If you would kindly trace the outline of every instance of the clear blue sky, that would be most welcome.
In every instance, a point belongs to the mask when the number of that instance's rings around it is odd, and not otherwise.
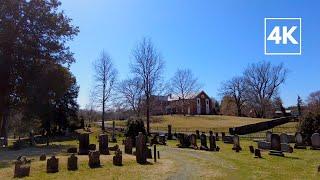
[[[221,82],[241,74],[244,68],[249,64],[264,60],[269,61],[273,64],[284,63],[289,70],[287,81],[281,88],[281,96],[286,106],[295,104],[298,93],[305,99],[309,93],[320,89],[320,61],[319,57],[320,27],[320,1],[308,1],[292,0],[280,1],[235,0],[205,1],[143,0],[130,0],[126,1],[118,0],[111,1],[103,0],[80,0],[76,1],[62,0],[62,8],[68,16],[74,19],[72,23],[80,27],[80,33],[70,44],[71,49],[75,54],[76,62],[71,66],[71,70],[76,77],[80,88],[78,101],[82,108],[87,104],[90,89],[93,79],[93,73],[92,62],[97,59],[102,50],[107,51],[111,56],[115,65],[119,72],[119,80],[130,76],[129,62],[132,61],[131,53],[136,44],[145,36],[151,38],[166,62],[165,72],[164,76],[168,79],[173,75],[177,68],[190,68],[198,79],[204,85],[203,89],[211,96],[218,98],[218,92]],[[302,56],[264,56],[264,17],[302,17]]]

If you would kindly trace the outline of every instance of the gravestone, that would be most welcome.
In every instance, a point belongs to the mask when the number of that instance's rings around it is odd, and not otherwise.
[[[196,130],[196,138],[199,139],[200,139],[200,131],[198,130]]]
[[[217,132],[215,133],[216,141],[219,141],[219,133]]]
[[[152,159],[152,152],[150,148],[147,148],[147,159]]]
[[[197,142],[196,134],[191,134],[189,138],[190,138],[191,147],[194,149],[198,149]]]
[[[281,143],[281,151],[284,152],[292,153],[293,152],[293,148],[289,145],[291,144],[285,143]]]
[[[253,154],[255,151],[253,146],[251,144],[249,147],[250,152]]]
[[[269,153],[269,155],[284,156],[283,152],[281,151],[281,147],[280,136],[277,134],[272,134],[271,137],[271,147]]]
[[[166,145],[166,138],[164,134],[160,134],[162,135],[159,135],[159,144],[162,145]]]
[[[59,171],[59,159],[54,156],[53,156],[49,159],[47,159],[47,173],[55,173]]]
[[[225,132],[223,132],[221,133],[222,141],[224,141],[225,136]]]
[[[262,158],[260,149],[256,149],[254,150],[255,158]]]
[[[171,129],[172,131],[172,126],[170,125],[168,125],[168,138],[166,139],[171,140],[172,140],[172,134]]]
[[[68,158],[67,169],[71,171],[74,171],[78,169],[78,157],[75,156],[75,154],[73,154],[69,157]]]
[[[289,143],[289,138],[287,134],[285,133],[281,133],[280,136],[280,142],[283,143]]]
[[[177,137],[179,141],[178,147],[181,148],[187,148],[191,145],[190,138],[188,135],[182,133],[178,133],[177,136]]]
[[[148,149],[146,145],[146,139],[145,135],[142,134],[142,132],[139,132],[138,136],[136,138],[136,159],[137,163],[141,164],[145,164],[147,161],[147,149]]]
[[[267,131],[266,134],[266,140],[267,142],[271,142],[271,138],[272,132],[271,131]]]
[[[98,151],[89,151],[88,157],[89,155],[89,160],[88,164],[90,168],[96,168],[101,166],[100,161],[100,152]]]
[[[212,133],[209,137],[209,150],[212,151],[216,151],[217,146],[216,143],[216,139],[214,135]]]
[[[122,153],[120,149],[119,148],[116,152],[115,150],[115,155],[113,157],[113,164],[117,166],[122,166]]]
[[[89,134],[87,133],[81,133],[81,135],[80,133],[78,137],[79,141],[79,150],[78,154],[83,155],[87,155],[89,151]]]
[[[311,149],[316,150],[320,150],[320,134],[318,133],[314,133],[313,135],[312,133],[311,140]]]
[[[208,146],[207,145],[207,137],[203,131],[200,137],[201,144],[200,149],[201,150],[209,150]]]
[[[76,147],[72,147],[67,149],[67,153],[77,153],[77,148]]]
[[[108,135],[106,134],[100,134],[99,137],[99,150],[100,154],[109,155],[110,153],[109,154],[108,141]]]
[[[20,178],[24,177],[29,176],[30,172],[31,161],[26,159],[26,157],[20,156],[19,156],[15,162],[14,173],[14,178]]]
[[[45,154],[41,154],[39,159],[41,160],[39,161],[45,161],[46,159],[46,155]]]
[[[96,149],[96,144],[89,144],[88,149],[89,147],[89,151],[95,151]]]
[[[227,135],[226,134],[223,138],[223,142],[229,144],[233,144],[233,136]]]
[[[240,139],[238,135],[234,135],[233,138],[233,146],[232,150],[234,150],[238,152],[238,151],[242,150],[242,149],[240,145]]]
[[[258,141],[257,144],[258,144],[258,148],[261,149],[265,149],[269,150],[271,147],[271,142],[263,141]]]
[[[211,129],[209,132],[209,135],[213,135],[213,131]]]
[[[299,149],[306,149],[306,145],[305,144],[301,133],[297,132],[295,135],[295,138],[296,142],[294,146],[294,148]]]
[[[132,154],[132,150],[133,146],[132,139],[131,137],[127,137],[125,140],[125,153],[128,154]]]

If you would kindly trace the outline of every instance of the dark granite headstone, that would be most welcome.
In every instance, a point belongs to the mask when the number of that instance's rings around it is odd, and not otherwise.
[[[47,159],[47,173],[55,173],[59,171],[59,159],[54,156],[53,156],[49,159]]]
[[[255,158],[262,158],[260,149],[256,149],[254,150]]]
[[[89,150],[89,134],[87,133],[81,133],[78,138],[79,140],[79,152],[77,152],[81,155],[85,155],[88,154]]]
[[[68,158],[67,169],[71,171],[74,171],[78,169],[78,157],[75,156],[75,154],[73,154],[69,157]]]
[[[108,135],[106,134],[100,134],[99,137],[99,150],[100,154],[109,155],[110,153],[109,154],[108,141]]]
[[[116,152],[115,150],[115,155],[113,157],[113,164],[117,166],[122,166],[122,153],[120,149],[119,148]]]
[[[249,146],[249,149],[252,154],[255,152],[253,151],[255,151],[253,146],[251,146],[253,145]]]
[[[196,135],[197,139],[200,139],[200,131],[198,130],[196,130]]]
[[[132,139],[131,137],[127,137],[125,141],[125,146],[124,144],[125,148],[124,146],[125,150],[125,153],[128,154],[132,154],[132,150],[133,146]]]
[[[209,150],[208,146],[207,145],[207,137],[203,131],[200,137],[201,144],[200,149],[201,150]]]
[[[89,160],[88,164],[90,168],[96,168],[101,166],[100,161],[100,152],[98,151],[89,151],[88,157],[89,155]]]
[[[166,139],[171,140],[172,140],[172,126],[170,125],[168,125],[168,138]]]
[[[136,138],[136,159],[137,163],[141,164],[145,164],[147,161],[147,152],[148,154],[147,149],[148,149],[146,145],[146,139],[145,135],[143,135],[140,131],[138,135]]]
[[[216,139],[214,135],[213,136],[213,132],[209,137],[209,150],[212,151],[216,151],[217,146],[216,143]]]
[[[188,137],[190,138],[191,147],[194,149],[198,149],[197,143],[197,139],[196,134],[192,134]]]
[[[219,141],[219,133],[217,132],[215,133],[216,141]]]
[[[272,134],[271,137],[271,147],[269,153],[269,155],[284,156],[283,152],[281,150],[281,145],[280,136],[277,134]]]
[[[45,161],[46,159],[46,155],[45,154],[41,154],[40,157],[40,161]]]
[[[30,172],[31,161],[26,159],[26,157],[19,156],[17,160],[15,162],[14,174],[14,178],[20,178],[24,177],[29,176]]]

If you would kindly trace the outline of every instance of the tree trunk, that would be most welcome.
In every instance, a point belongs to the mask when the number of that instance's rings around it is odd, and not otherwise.
[[[150,133],[150,125],[149,127],[150,119],[150,99],[149,95],[147,95],[146,100],[146,109],[147,123],[147,134],[149,137]]]
[[[103,82],[103,90],[102,105],[102,131],[105,132],[105,126],[104,122],[105,118],[105,82]]]
[[[7,139],[8,137],[7,131],[8,127],[9,115],[9,108],[4,108],[4,111],[2,115],[2,120],[0,126],[1,127],[0,130],[0,137],[4,137],[5,141],[4,143],[7,147],[8,143]]]

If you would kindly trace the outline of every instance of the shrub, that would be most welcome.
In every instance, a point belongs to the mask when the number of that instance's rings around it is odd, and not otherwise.
[[[130,118],[127,123],[127,128],[125,133],[126,137],[131,137],[133,141],[134,146],[135,144],[135,137],[138,136],[138,133],[141,132],[145,135],[146,135],[146,131],[143,120],[141,119]]]
[[[309,113],[307,114],[301,118],[298,129],[301,133],[309,139],[313,133],[318,132],[320,131],[320,114],[317,114]]]

